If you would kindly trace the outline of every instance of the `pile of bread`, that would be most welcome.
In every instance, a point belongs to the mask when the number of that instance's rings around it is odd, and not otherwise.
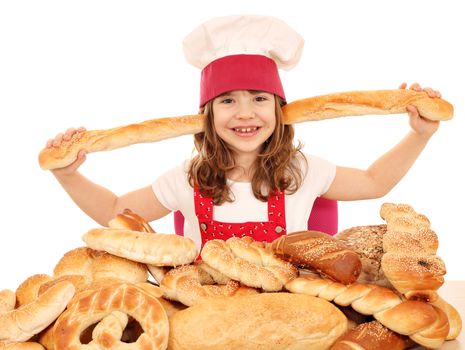
[[[22,283],[15,292],[6,290],[0,292],[0,349],[92,350],[97,349],[320,349],[405,349],[419,344],[428,348],[440,348],[444,341],[456,338],[461,330],[461,318],[457,311],[438,295],[438,290],[443,283],[446,270],[443,261],[436,255],[438,240],[426,217],[415,212],[410,206],[385,203],[381,208],[381,215],[386,224],[350,228],[333,237],[314,231],[299,232],[284,236],[269,244],[259,243],[248,237],[213,240],[206,243],[199,255],[193,241],[182,236],[155,233],[147,223],[135,213],[125,211],[110,222],[108,227],[90,230],[82,238],[88,247],[80,247],[65,254],[55,267],[52,275],[34,275]]]

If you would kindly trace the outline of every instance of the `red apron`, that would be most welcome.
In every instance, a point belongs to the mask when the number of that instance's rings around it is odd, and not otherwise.
[[[285,197],[283,192],[276,192],[268,197],[268,222],[225,223],[213,220],[213,200],[209,197],[202,196],[198,190],[197,186],[194,186],[194,193],[195,211],[198,219],[202,240],[202,247],[208,240],[217,239],[227,240],[229,238],[235,236],[237,237],[250,236],[259,241],[271,242],[277,238],[286,234],[285,205]]]

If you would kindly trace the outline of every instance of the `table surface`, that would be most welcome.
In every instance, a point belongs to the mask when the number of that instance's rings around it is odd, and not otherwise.
[[[440,288],[438,292],[441,297],[457,309],[457,310],[465,324],[465,281],[446,281],[442,287]],[[462,328],[462,331],[456,340],[446,341],[440,349],[443,350],[456,350],[460,349],[465,350],[465,332]],[[425,349],[426,348],[420,347],[416,347],[415,350]]]

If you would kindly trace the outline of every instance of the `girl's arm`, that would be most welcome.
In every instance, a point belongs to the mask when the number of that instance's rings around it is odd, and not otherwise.
[[[91,181],[78,172],[78,168],[85,161],[86,155],[82,149],[79,153],[76,161],[68,166],[60,169],[51,170],[53,174],[64,189],[80,209],[102,226],[106,226],[110,220],[127,208],[142,216],[145,220],[150,221],[160,218],[171,212],[160,203],[150,186],[145,187],[118,197],[111,191]],[[60,145],[63,140],[69,140],[75,132],[85,131],[83,127],[78,129],[70,129],[64,134],[60,134],[54,139],[48,141],[47,147],[56,147]]]
[[[345,167],[337,167],[335,179],[329,189],[322,197],[339,200],[356,200],[378,198],[387,194],[405,175],[411,167],[422,151],[431,137],[437,130],[439,126],[439,121],[431,121],[421,117],[414,106],[407,107],[411,129],[409,133],[393,148],[374,162],[368,169],[364,170]],[[431,98],[440,97],[440,93],[429,88],[424,89]],[[417,83],[410,87],[417,91],[423,90]],[[401,88],[405,88],[405,84],[401,84]]]

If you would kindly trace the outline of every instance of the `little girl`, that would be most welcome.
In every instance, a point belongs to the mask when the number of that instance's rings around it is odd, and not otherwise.
[[[184,235],[194,240],[199,248],[210,239],[249,235],[255,239],[269,242],[283,234],[305,230],[314,201],[318,197],[339,200],[357,200],[383,197],[402,179],[438,128],[439,122],[423,119],[414,106],[407,106],[411,130],[397,145],[378,159],[367,170],[336,166],[325,160],[302,152],[300,145],[294,146],[294,126],[282,124],[282,107],[286,102],[277,68],[290,69],[298,62],[303,45],[303,39],[286,24],[272,17],[252,16],[228,16],[214,19],[205,23],[191,33],[184,41],[184,50],[188,61],[201,69],[200,110],[207,116],[203,132],[196,134],[194,140],[197,153],[194,158],[167,172],[150,185],[118,197],[110,191],[92,182],[79,173],[78,169],[86,158],[85,150],[80,151],[76,162],[64,168],[51,170],[55,177],[78,206],[99,224],[106,226],[108,221],[128,207],[149,221],[158,219],[173,211],[180,210],[185,218]],[[58,147],[63,140],[69,140],[74,134],[86,129],[71,129],[47,142],[47,147]],[[439,92],[414,84],[409,88],[419,91],[426,91],[431,98],[441,97]]]

